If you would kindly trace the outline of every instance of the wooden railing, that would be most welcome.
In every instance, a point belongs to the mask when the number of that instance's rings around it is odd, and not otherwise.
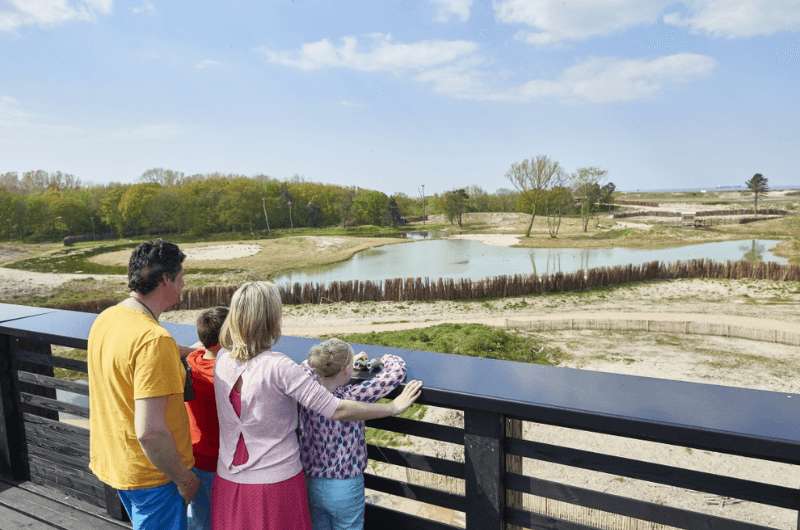
[[[744,478],[664,464],[660,455],[653,462],[538,441],[536,425],[566,427],[578,434],[596,433],[739,456],[796,466],[800,461],[800,395],[715,386],[425,352],[392,350],[408,360],[409,377],[425,381],[422,404],[448,409],[456,420],[445,424],[393,417],[368,423],[373,428],[423,440],[428,444],[369,445],[370,464],[365,481],[369,491],[366,528],[451,529],[461,527],[484,530],[511,527],[583,529],[616,527],[600,523],[602,514],[615,514],[648,523],[623,528],[655,528],[650,523],[682,528],[751,530],[775,527],[766,522],[731,518],[647,500],[617,495],[536,475],[534,463],[607,474],[680,489],[672,496],[691,491],[790,510],[800,511],[800,492],[794,487]],[[0,475],[56,487],[69,496],[106,507],[113,516],[124,517],[115,492],[98,481],[87,469],[89,433],[80,418],[88,418],[89,408],[58,398],[61,391],[88,397],[87,384],[57,376],[56,368],[85,374],[86,362],[66,357],[62,347],[84,349],[93,314],[0,304]],[[530,499],[569,504],[597,518],[556,518]],[[315,340],[284,336],[275,348],[300,361]],[[192,326],[165,325],[182,345],[197,340]],[[358,345],[372,356],[391,351],[385,347]],[[448,446],[450,451],[416,450]]]

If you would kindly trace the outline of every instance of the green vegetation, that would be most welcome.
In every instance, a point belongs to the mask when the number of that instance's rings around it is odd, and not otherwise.
[[[544,364],[556,364],[563,353],[557,348],[552,347],[537,338],[517,335],[504,330],[479,324],[443,324],[420,329],[352,334],[339,337],[346,341],[454,354]]]
[[[6,265],[7,267],[30,271],[41,272],[72,273],[103,274],[127,274],[127,267],[98,264],[87,259],[103,253],[132,248],[138,243],[132,242],[125,243],[105,244],[94,247],[66,247],[51,253],[19,261]]]
[[[533,337],[517,335],[504,330],[478,324],[443,324],[425,328],[412,330],[377,332],[343,335],[342,339],[351,342],[374,344],[401,348],[431,351],[497,359],[502,359],[543,364],[555,364],[564,355],[558,348],[547,346],[544,342]],[[405,435],[376,429],[368,428],[366,435],[368,443],[386,447],[395,447],[404,445],[408,442]],[[424,418],[426,407],[414,404],[401,417],[419,420]]]

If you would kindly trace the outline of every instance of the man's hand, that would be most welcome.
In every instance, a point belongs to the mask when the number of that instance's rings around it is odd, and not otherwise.
[[[393,416],[403,412],[415,402],[421,394],[422,382],[418,380],[411,380],[405,387],[401,393],[392,402]]]
[[[196,494],[200,486],[200,480],[193,471],[187,470],[186,477],[176,482],[177,487],[180,494],[186,503],[189,504]]]

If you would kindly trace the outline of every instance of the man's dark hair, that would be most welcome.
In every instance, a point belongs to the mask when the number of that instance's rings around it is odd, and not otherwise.
[[[175,279],[182,269],[182,263],[186,256],[175,244],[158,239],[152,241],[141,243],[133,251],[130,258],[128,268],[128,285],[129,289],[143,295],[147,294],[155,290],[165,275],[171,280]]]
[[[219,344],[219,333],[223,323],[229,312],[228,307],[218,306],[204,311],[198,316],[196,324],[198,336],[203,345],[208,348]]]

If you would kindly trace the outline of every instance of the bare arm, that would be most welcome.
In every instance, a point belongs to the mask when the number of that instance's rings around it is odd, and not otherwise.
[[[172,435],[165,421],[167,404],[169,399],[183,399],[180,394],[140,399],[135,399],[134,424],[137,438],[147,458],[172,481],[176,483],[180,493],[187,502],[193,498],[199,486],[199,480],[193,472],[183,466]]]
[[[415,380],[408,383],[400,394],[391,403],[367,403],[349,400],[341,400],[332,417],[333,420],[354,421],[365,421],[399,414],[406,410],[410,405],[414,403],[421,393],[422,382]]]

